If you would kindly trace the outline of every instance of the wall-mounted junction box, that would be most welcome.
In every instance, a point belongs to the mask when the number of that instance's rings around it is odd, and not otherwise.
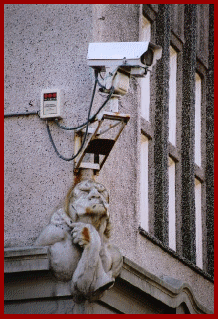
[[[41,103],[40,114],[40,118],[46,119],[51,118],[62,118],[61,113],[61,108],[60,104],[61,98],[61,90],[59,89],[43,89],[41,93]]]

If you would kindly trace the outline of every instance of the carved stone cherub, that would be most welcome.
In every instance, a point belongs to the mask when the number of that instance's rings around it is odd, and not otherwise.
[[[64,207],[56,210],[53,214],[49,223],[44,229],[36,241],[34,245],[50,246],[49,250],[50,254],[50,264],[56,278],[62,281],[71,281],[71,290],[72,294],[76,300],[89,299],[97,299],[104,291],[112,286],[122,267],[122,257],[118,249],[114,246],[107,243],[110,236],[110,224],[108,211],[109,201],[109,195],[104,186],[92,180],[84,180],[76,185],[68,192]]]

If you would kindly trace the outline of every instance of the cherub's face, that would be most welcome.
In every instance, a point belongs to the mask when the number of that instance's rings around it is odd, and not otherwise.
[[[71,210],[76,210],[77,215],[80,216],[87,214],[93,214],[101,216],[103,215],[107,215],[107,211],[109,204],[109,196],[108,192],[103,185],[100,184],[90,180],[86,180],[88,181],[83,181],[76,185],[72,192],[72,197],[71,197],[69,210],[71,213]]]

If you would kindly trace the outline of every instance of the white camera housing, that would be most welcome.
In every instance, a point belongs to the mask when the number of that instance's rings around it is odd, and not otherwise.
[[[131,75],[142,77],[146,74],[145,70],[151,70],[156,61],[161,58],[162,54],[162,48],[149,42],[107,42],[103,43],[90,43],[89,45],[87,58],[88,60],[88,65],[94,68],[104,71],[109,67],[120,67],[124,68],[129,71]]]

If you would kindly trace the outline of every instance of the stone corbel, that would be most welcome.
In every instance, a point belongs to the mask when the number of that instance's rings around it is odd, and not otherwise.
[[[54,212],[49,223],[43,230],[35,242],[35,246],[49,246],[50,266],[56,278],[61,281],[71,281],[71,292],[74,299],[79,302],[85,299],[91,300],[99,298],[103,292],[113,286],[116,277],[119,274],[122,267],[122,257],[118,249],[109,243],[110,231],[110,220],[108,211],[109,201],[109,195],[104,186],[91,179],[85,179],[75,185],[69,192],[65,201],[65,206]]]

